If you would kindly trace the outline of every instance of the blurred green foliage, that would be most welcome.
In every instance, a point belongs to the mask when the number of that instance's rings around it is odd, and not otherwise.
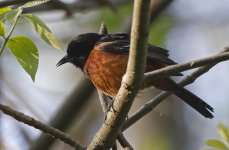
[[[158,46],[163,47],[166,40],[166,38],[168,34],[172,28],[175,24],[175,19],[174,21],[173,17],[166,13],[165,13],[161,15],[151,24],[150,28],[149,41],[149,42],[154,45]]]
[[[144,142],[143,140],[142,143],[138,146],[142,149],[140,150],[171,150],[171,146],[172,147],[170,142],[168,138],[168,137],[162,135],[158,135],[159,134],[155,135],[151,135],[147,137],[144,138]]]
[[[209,139],[204,141],[208,147],[203,149],[204,150],[229,150],[229,128],[227,127],[223,124],[219,124],[218,126],[218,130],[220,137],[220,139]]]
[[[99,17],[97,21],[96,19],[96,26],[100,27],[102,21],[104,21],[107,26],[107,27],[109,31],[107,32],[112,33],[119,32],[123,32],[123,26],[127,25],[129,20],[130,20],[132,16],[133,5],[131,2],[130,4],[122,5],[118,10],[114,11],[110,10],[112,9],[106,7],[102,9],[99,13]]]
[[[99,13],[99,17],[96,21],[96,25],[98,29],[102,21],[104,21],[108,27],[109,33],[123,32],[124,30],[128,28],[128,24],[130,23],[132,15],[133,5],[131,4],[127,4],[122,6],[117,11],[117,12],[112,11],[110,8],[103,8]],[[150,32],[149,39],[149,43],[151,43],[154,45],[163,47],[166,40],[166,38],[172,27],[174,26],[175,22],[175,21],[172,16],[166,13],[164,13],[158,17],[157,18],[150,26]]]

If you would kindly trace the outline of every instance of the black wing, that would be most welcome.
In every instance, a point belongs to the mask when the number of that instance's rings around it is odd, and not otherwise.
[[[116,34],[109,34],[101,38],[96,44],[99,48],[101,50],[111,53],[128,55],[129,54],[130,42],[130,38],[129,34],[123,33],[118,33]],[[147,61],[152,62],[163,62],[169,65],[177,64],[175,62],[168,58],[169,54],[168,55],[168,50],[148,44],[147,57]]]

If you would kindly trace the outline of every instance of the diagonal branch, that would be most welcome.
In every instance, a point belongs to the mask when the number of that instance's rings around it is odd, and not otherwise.
[[[111,99],[109,97],[102,93],[98,91],[98,93],[100,101],[104,114],[106,115],[107,111],[108,107],[109,109],[109,104],[111,104]],[[121,132],[117,137],[117,139],[122,147],[126,150],[131,150],[133,149],[129,142],[127,140]],[[115,149],[113,148],[114,146],[112,148],[112,150]]]
[[[84,110],[87,105],[90,98],[89,98],[92,94],[95,88],[94,87],[92,83],[87,79],[83,79],[73,90],[64,101],[65,101],[61,108],[58,111],[54,117],[49,120],[48,126],[51,126],[61,131],[65,131],[69,128],[73,121],[81,116],[80,114],[82,110]],[[49,149],[56,140],[50,136],[47,136],[47,134],[43,133],[30,145],[30,149],[35,150],[45,149]]]
[[[172,94],[173,93],[167,92],[162,92],[159,94],[153,99],[148,102],[133,114],[124,124],[122,128],[122,131],[126,130],[126,129],[132,125],[140,119],[142,118],[150,112],[160,103],[166,98]],[[199,77],[210,70],[213,67],[218,63],[214,63],[209,65],[203,66],[201,67],[192,73],[192,74],[188,76],[178,83],[180,84],[178,85],[185,86],[192,83]],[[229,49],[227,46],[224,51],[222,53],[228,52],[229,50]]]
[[[6,0],[1,2],[0,3],[0,7],[4,7],[13,5],[22,4],[28,2],[33,1],[35,0]]]
[[[152,22],[160,15],[163,10],[165,10],[165,7],[166,9],[168,5],[169,7],[169,4],[173,2],[175,0],[152,0],[151,3],[150,10],[151,8],[150,22]]]
[[[189,70],[191,69],[200,67],[205,65],[218,63],[224,61],[229,60],[229,52],[226,50],[225,52],[208,57],[191,61],[190,61],[186,63],[181,64],[173,65],[160,69],[147,73],[145,73],[144,78],[144,84],[146,85],[156,79],[161,78],[184,71]],[[225,48],[228,49],[229,49],[229,48]]]
[[[113,144],[120,131],[122,124],[123,124],[135,97],[141,85],[142,78],[144,73],[145,64],[146,58],[145,60],[147,45],[148,32],[149,24],[149,15],[150,11],[149,10],[150,0],[134,0],[134,10],[132,27],[131,38],[131,43],[130,50],[129,59],[127,67],[127,71],[122,81],[121,87],[113,103],[113,108],[115,112],[111,112],[111,108],[109,113],[107,113],[107,117],[105,121],[100,129],[97,133],[87,149],[90,150],[101,150],[101,149],[105,150],[110,148]]]
[[[106,115],[107,111],[108,107],[109,109],[109,104],[111,104],[111,100],[108,96],[104,94],[99,91],[98,92],[98,93],[100,101],[104,114]],[[117,137],[117,139],[121,145],[124,149],[132,150],[133,149],[129,142],[127,140],[121,132]],[[105,35],[108,34],[107,28],[105,23],[103,21],[100,28],[99,34]],[[112,150],[114,150],[116,147],[117,149],[116,144],[115,142],[115,144],[112,148]]]
[[[84,147],[70,137],[59,130],[52,127],[50,127],[37,120],[36,120],[33,118],[20,112],[14,110],[9,107],[2,104],[0,104],[0,110],[4,113],[10,116],[15,118],[17,121],[22,122],[26,124],[42,131],[45,133],[50,134],[50,135],[55,137],[55,138],[59,139],[67,144],[68,144],[74,147],[79,150],[83,150],[84,148]]]

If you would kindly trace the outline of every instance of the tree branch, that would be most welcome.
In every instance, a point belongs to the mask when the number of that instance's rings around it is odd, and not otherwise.
[[[153,0],[151,1],[151,5],[150,10],[151,8],[150,22],[152,22],[160,15],[163,10],[165,10],[165,9],[170,3],[174,1],[175,0]]]
[[[108,118],[103,125],[88,148],[89,149],[99,149],[103,147],[107,150],[114,142],[117,136],[120,131],[121,126],[124,121],[126,116],[133,101],[133,99],[141,82],[141,78],[142,70],[145,68],[141,66],[136,62],[145,62],[143,56],[145,52],[140,49],[147,49],[144,45],[147,37],[146,32],[148,26],[147,22],[148,16],[146,17],[139,16],[141,19],[141,21],[137,20],[135,25],[141,29],[137,30],[132,29],[131,46],[134,42],[138,41],[142,44],[131,47],[130,57],[128,65],[127,73],[125,76],[121,89],[114,102],[114,109],[119,113],[111,112],[108,114]],[[146,73],[145,76],[144,83],[148,83],[156,79],[183,71],[199,67],[208,64],[212,64],[200,68],[195,72],[180,83],[181,85],[186,84],[193,82],[201,75],[206,72],[217,63],[224,61],[229,59],[229,52],[224,52],[226,53],[219,54],[209,57],[193,61],[187,63],[170,66],[150,73]],[[27,116],[22,113],[15,111],[8,107],[0,104],[0,110],[9,115],[12,116],[19,121],[23,122],[36,128],[42,130],[42,131],[62,140],[66,143],[79,149],[84,149],[81,145],[60,131],[51,127],[51,128],[35,120],[31,117]],[[146,104],[130,118],[123,126],[122,130],[124,130],[141,118],[149,112],[165,98],[171,94],[168,92],[164,92]],[[140,38],[134,34],[139,32],[143,34],[141,34]],[[144,22],[143,27],[138,23]],[[136,61],[132,61],[131,57],[136,59]],[[139,7],[142,5],[136,5],[135,3],[135,7]],[[135,49],[135,53],[131,53]],[[146,12],[148,8],[146,10],[142,10]],[[32,124],[36,121],[36,124]],[[140,30],[144,30],[141,32]],[[147,14],[147,12],[144,13]]]
[[[151,0],[150,9],[151,10],[150,17],[150,24],[152,24],[161,13],[168,7],[171,2],[173,2],[173,0]],[[128,33],[130,33],[131,26],[131,22],[124,31]]]
[[[35,1],[33,0],[8,0],[0,2],[0,7],[4,7],[14,5],[21,4],[31,1]]]
[[[146,85],[156,79],[161,78],[174,74],[184,71],[189,70],[191,69],[200,67],[205,65],[218,63],[224,61],[229,60],[229,53],[227,50],[226,52],[218,54],[208,57],[187,62],[187,63],[173,65],[160,69],[156,70],[151,72],[145,73],[144,78],[144,85]],[[225,48],[228,49],[229,49],[229,48]]]
[[[98,92],[98,93],[100,101],[104,114],[106,115],[107,111],[108,107],[109,109],[109,103],[110,105],[112,101],[111,100],[108,96],[104,94],[99,91]],[[122,133],[120,133],[117,138],[117,139],[121,145],[124,149],[132,150],[133,149],[129,142],[127,140]],[[104,22],[102,22],[100,29],[99,34],[106,35],[108,34],[107,28]],[[115,142],[115,146],[112,147],[112,150],[118,149],[117,148],[117,146]]]
[[[109,97],[102,93],[98,91],[98,93],[100,101],[104,114],[106,115],[106,114],[109,104],[111,104],[111,99]],[[133,150],[132,146],[130,144],[121,132],[117,137],[117,139],[122,147],[127,150]],[[112,146],[112,150],[114,149]]]
[[[66,131],[74,120],[78,117],[82,117],[78,114],[85,108],[87,103],[88,103],[90,97],[95,89],[92,83],[87,79],[83,79],[64,101],[66,101],[58,111],[56,115],[52,118],[48,124],[53,127],[61,131]],[[55,139],[51,137],[44,133],[42,133],[31,145],[30,149],[34,150],[49,149],[50,149],[51,145],[55,142]]]
[[[55,137],[55,138],[59,139],[67,144],[68,144],[74,147],[79,150],[83,150],[84,148],[84,147],[67,135],[57,129],[48,126],[37,120],[36,120],[33,118],[20,112],[14,110],[9,107],[2,104],[0,104],[0,110],[4,113],[16,119],[17,121],[22,122],[26,124],[42,131],[45,133],[50,134],[50,135]]]
[[[106,95],[97,90],[99,96],[100,102],[104,115],[106,115],[107,110],[109,105],[111,101],[109,97]],[[103,35],[107,35],[108,33],[108,31],[105,23],[103,22],[102,22],[99,32],[99,34]],[[116,141],[112,147],[112,150],[117,150],[117,144]]]
[[[123,131],[125,130],[136,122],[150,112],[160,103],[166,98],[173,93],[167,92],[162,92],[159,94],[154,98],[148,102],[138,110],[130,117],[129,118],[124,124],[122,128],[122,132]],[[192,83],[199,77],[210,70],[213,67],[218,63],[213,63],[215,64],[212,64],[204,66],[201,67],[192,73],[191,75],[187,76],[182,80],[179,83],[180,86],[185,86]],[[227,46],[224,51],[221,53],[225,53],[229,51],[229,49]]]
[[[139,88],[140,88],[145,66],[145,60],[147,45],[148,32],[149,22],[149,10],[150,0],[134,0],[134,10],[132,27],[131,36],[131,42],[129,58],[127,67],[127,71],[122,81],[121,87],[114,101],[113,106],[114,112],[109,111],[107,114],[107,118],[100,129],[97,133],[87,149],[90,150],[101,150],[101,149],[105,150],[110,148],[113,144],[117,136],[120,132],[121,126],[124,122],[128,112],[137,93]]]
[[[131,2],[130,0],[117,0],[113,1],[103,0],[98,0],[94,1],[92,0],[90,1],[80,0],[70,3],[66,3],[59,0],[51,0],[48,3],[31,8],[28,8],[24,9],[25,14],[26,13],[31,12],[45,11],[56,10],[60,10],[60,9],[65,11],[67,16],[72,16],[75,11],[89,10],[96,9],[100,8],[104,6],[108,6],[110,8],[115,11],[120,5]],[[0,8],[3,7],[14,5],[16,5],[23,4],[27,2],[33,1],[35,0],[6,0],[0,2]]]
[[[8,107],[1,104],[0,107],[0,111],[1,109],[4,113],[9,115],[17,119],[17,120],[34,127],[59,139],[72,146],[77,145],[77,147],[80,146],[76,142],[69,137],[67,136],[61,136],[65,134],[63,133],[58,130],[51,127],[51,128],[39,122],[38,123],[31,117],[24,115],[24,114],[11,109]],[[188,76],[183,80],[179,83],[183,86],[191,83],[195,81],[195,79],[199,77],[201,75],[206,72],[217,63],[224,60],[228,59],[228,54],[229,48],[225,48],[225,50],[223,53],[213,56],[209,57],[196,61],[198,66],[199,65],[203,63],[207,63],[209,62],[214,63],[209,65],[201,67],[196,71],[189,76]],[[160,94],[152,100],[147,103],[141,108],[133,115],[132,115],[124,125],[122,129],[123,130],[127,129],[130,126],[138,120],[148,113],[155,107],[164,99],[170,95],[172,93],[167,92],[163,92]],[[185,66],[185,64],[189,64],[189,66],[191,62],[179,65],[175,65],[173,66],[175,67],[170,70],[171,73],[176,73],[177,70],[173,72],[173,69],[179,69],[180,66]],[[212,59],[216,58],[216,60],[212,60]],[[159,69],[162,70],[164,69]]]

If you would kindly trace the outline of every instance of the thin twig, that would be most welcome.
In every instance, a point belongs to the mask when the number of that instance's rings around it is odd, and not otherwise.
[[[99,34],[106,35],[108,34],[108,31],[105,23],[103,22],[102,21],[101,26],[99,32]]]
[[[116,11],[119,6],[123,4],[133,2],[130,0],[117,0],[113,1],[105,0],[87,1],[82,1],[84,0],[78,1],[80,0],[69,3],[63,2],[59,0],[50,0],[50,2],[45,4],[30,8],[26,8],[24,11],[25,13],[32,12],[48,11],[53,10],[58,10],[60,9],[65,11],[66,12],[66,16],[73,16],[73,13],[77,11],[89,10],[98,9],[104,6],[111,8],[111,10]],[[26,3],[26,2],[35,1],[33,0],[6,0],[0,2],[0,8],[8,6],[16,5],[20,5]]]
[[[120,144],[123,148],[123,149],[128,150],[133,150],[133,148],[130,144],[126,139],[124,135],[122,134],[124,133],[120,133],[117,138]]]
[[[229,51],[222,53],[196,60],[190,61],[186,63],[181,64],[173,65],[160,69],[156,70],[151,72],[145,73],[144,78],[144,85],[147,85],[147,83],[151,83],[153,80],[174,74],[184,71],[199,67],[204,66],[208,64],[213,64],[228,60],[229,60]]]
[[[33,0],[6,0],[1,2],[0,3],[0,7],[4,7],[14,5],[21,4],[31,1],[35,1]]]
[[[105,115],[106,111],[107,113],[107,109],[108,107],[110,102],[111,102],[110,98],[105,95],[102,93],[98,91],[98,93],[100,101],[101,106]]]
[[[167,6],[169,6],[170,3],[174,1],[175,0],[152,0],[151,3],[151,9],[150,7],[151,11],[150,20],[151,23],[160,15],[162,11],[164,11]]]
[[[159,94],[153,99],[148,102],[138,110],[130,117],[129,118],[124,124],[122,130],[123,131],[125,130],[136,122],[150,112],[160,103],[166,98],[173,93],[167,92],[162,92]],[[187,76],[182,80],[179,83],[180,86],[185,86],[192,83],[199,77],[210,70],[213,67],[218,63],[216,63],[208,65],[204,66],[203,66],[198,69],[191,74]],[[224,51],[222,53],[228,52],[229,50],[229,49],[227,46]]]
[[[86,10],[90,11],[98,9],[101,9],[101,7],[107,7],[114,11],[122,5],[128,3],[133,2],[130,0],[116,0],[111,2],[108,0],[105,1],[107,2],[99,2],[98,0],[94,1],[90,0],[91,1],[85,0],[79,0],[72,3],[65,3],[64,7],[66,7],[64,8],[62,7],[55,7],[57,6],[53,3],[52,2],[57,0],[53,0],[48,4],[50,5],[44,4],[46,5],[40,5],[36,7],[32,8],[29,8],[24,11],[27,12],[39,12],[44,11],[57,10],[61,9],[66,11],[66,9],[67,8],[69,12],[70,10],[72,14],[76,12],[81,12]],[[1,2],[0,5],[1,7]],[[15,0],[17,1],[19,0]]]
[[[84,147],[70,137],[59,130],[56,129],[52,127],[50,127],[35,119],[31,117],[20,112],[14,110],[9,107],[2,104],[0,104],[0,110],[4,113],[10,116],[15,118],[17,121],[22,122],[26,124],[42,131],[45,133],[50,134],[50,135],[55,137],[55,138],[59,139],[67,144],[71,145],[71,146],[75,147],[79,150],[83,150],[84,148]]]
[[[4,50],[7,43],[10,38],[10,37],[12,34],[15,28],[19,18],[19,14],[15,19],[15,21],[13,23],[12,27],[11,27],[9,32],[7,36],[7,37],[4,38],[4,40],[3,44],[0,49],[0,57],[2,55],[3,51]],[[18,13],[22,11],[22,7],[21,9],[20,7]]]

